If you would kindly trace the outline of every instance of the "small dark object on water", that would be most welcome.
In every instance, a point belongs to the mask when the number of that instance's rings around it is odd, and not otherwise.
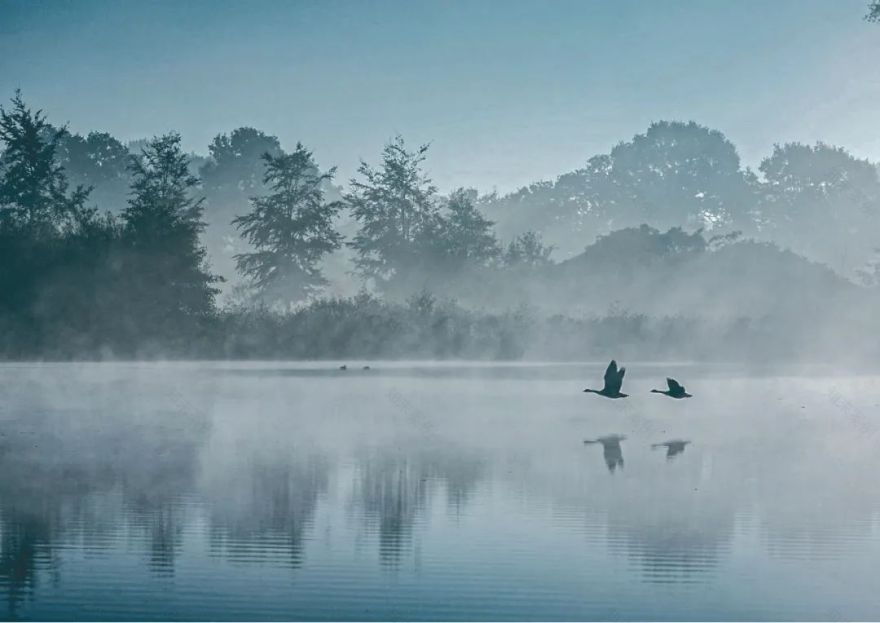
[[[620,392],[626,369],[622,366],[619,370],[616,361],[612,360],[606,369],[604,376],[604,386],[602,390],[588,389],[583,390],[584,392],[597,394],[609,398],[621,398],[629,396]]]
[[[651,390],[652,393],[659,393],[674,398],[679,399],[692,397],[692,395],[686,392],[685,387],[681,385],[674,379],[667,377],[668,390],[665,391],[656,389]]]
[[[370,366],[367,365],[362,367],[363,370],[369,370],[371,369]]]
[[[338,369],[342,370],[347,370],[347,365],[342,365],[338,367],[340,368]]]

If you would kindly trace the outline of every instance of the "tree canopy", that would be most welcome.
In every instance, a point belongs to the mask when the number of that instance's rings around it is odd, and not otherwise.
[[[298,143],[293,153],[273,155],[267,152],[263,156],[265,167],[263,182],[270,190],[268,195],[251,198],[251,213],[235,218],[234,222],[254,251],[236,255],[238,269],[251,280],[262,298],[274,303],[288,303],[297,301],[313,293],[326,283],[319,265],[324,256],[340,247],[342,235],[334,229],[333,220],[343,206],[341,201],[325,202],[324,197],[324,183],[332,180],[335,169],[320,174],[311,152]]]
[[[528,229],[541,231],[566,254],[575,253],[596,236],[613,229],[646,223],[658,227],[685,226],[691,228],[733,228],[752,231],[755,177],[747,170],[743,169],[736,148],[722,133],[691,122],[664,122],[653,123],[647,131],[617,145],[608,153],[591,157],[584,168],[561,176],[554,182],[541,182],[503,197],[490,198],[484,208],[511,236]]]
[[[181,149],[179,134],[171,133],[151,140],[139,155],[131,158],[130,167],[132,176],[131,197],[122,217],[126,272],[134,289],[126,299],[131,308],[125,310],[133,317],[141,318],[142,330],[149,336],[160,340],[177,334],[182,330],[197,331],[200,324],[208,319],[214,308],[215,283],[218,279],[210,273],[205,263],[206,253],[198,238],[205,225],[202,221],[203,199],[194,195],[199,180],[189,173],[189,159]]]
[[[67,130],[53,128],[47,121],[42,112],[28,109],[18,91],[12,101],[11,109],[0,107],[0,140],[5,146],[2,157],[2,176],[0,180],[0,221],[4,227],[26,231],[27,235],[48,236],[60,229],[75,227],[89,216],[84,204],[90,189],[80,186],[69,192],[69,183],[63,167],[57,161],[57,150]]]
[[[358,169],[361,178],[351,180],[351,192],[345,197],[360,228],[349,245],[357,252],[356,265],[362,275],[384,288],[405,283],[409,284],[424,266],[430,247],[427,235],[435,221],[437,210],[434,198],[437,191],[422,168],[429,145],[423,145],[412,151],[407,149],[402,137],[398,136],[384,146],[379,167],[374,167],[362,161]]]

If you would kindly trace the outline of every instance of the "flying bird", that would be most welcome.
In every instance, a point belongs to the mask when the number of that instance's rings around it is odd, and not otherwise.
[[[592,440],[584,440],[584,445],[600,443],[603,447],[603,456],[609,472],[613,473],[617,467],[623,468],[624,464],[620,442],[626,439],[626,436],[614,434]]]
[[[666,458],[670,459],[684,452],[686,445],[692,442],[686,440],[672,440],[651,445],[652,449],[659,447],[666,447],[667,451]]]
[[[653,393],[659,393],[677,399],[688,398],[693,396],[685,391],[685,387],[681,385],[675,380],[671,378],[666,378],[668,389],[666,391],[655,389],[650,390]]]
[[[588,389],[583,390],[584,392],[593,393],[609,398],[623,398],[629,395],[620,392],[626,369],[622,367],[618,370],[617,362],[613,359],[609,364],[604,375],[604,386],[602,390]]]

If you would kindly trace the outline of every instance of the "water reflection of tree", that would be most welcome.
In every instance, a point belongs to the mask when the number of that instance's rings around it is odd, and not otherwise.
[[[728,551],[733,538],[737,511],[740,501],[733,490],[701,486],[699,464],[694,461],[673,471],[658,470],[629,485],[635,490],[628,494],[613,496],[607,508],[607,540],[610,551],[624,555],[637,566],[642,580],[651,583],[685,583],[705,580],[717,567],[722,556]]]
[[[418,463],[414,463],[406,457],[391,456],[376,458],[368,461],[361,467],[359,492],[365,516],[378,524],[379,551],[380,559],[383,563],[393,565],[397,564],[410,539],[412,526],[415,520],[418,510],[424,506],[427,490],[427,480]]]
[[[304,540],[311,525],[318,500],[327,487],[329,476],[329,465],[322,456],[310,455],[303,458],[291,457],[286,460],[277,456],[269,459],[253,457],[248,462],[223,472],[224,479],[215,481],[216,488],[209,485],[210,521],[210,546],[212,554],[225,556],[236,562],[263,562],[278,555],[279,549],[285,551],[283,564],[296,568],[303,563]],[[285,542],[285,547],[279,547],[279,542]]]
[[[2,526],[2,537],[0,537],[0,587],[4,588],[7,594],[7,619],[12,620],[18,618],[18,605],[32,594],[36,584],[37,571],[40,566],[50,567],[54,562],[47,546],[52,541],[50,524],[37,518],[4,510],[0,515]]]
[[[720,558],[728,549],[733,536],[734,514],[723,511],[709,516],[694,509],[678,509],[672,512],[667,508],[650,507],[634,514],[627,520],[613,515],[609,518],[608,533],[609,548],[613,552],[624,553],[638,566],[643,581],[654,583],[668,583],[693,582],[702,580],[717,567]]]
[[[197,466],[196,446],[189,436],[177,436],[172,431],[159,428],[149,428],[136,437],[127,437],[125,469],[121,473],[126,516],[129,522],[145,539],[149,549],[149,568],[158,574],[167,575],[173,574],[175,562],[180,548],[187,507],[184,503],[185,496],[193,491]]]
[[[394,567],[400,564],[402,556],[412,547],[413,529],[424,512],[432,495],[440,484],[445,488],[448,506],[458,511],[466,504],[471,492],[484,473],[484,463],[478,458],[458,450],[432,448],[403,453],[396,449],[384,449],[366,456],[360,463],[356,484],[356,504],[361,507],[364,520],[370,529],[378,532],[380,562],[384,565]]]
[[[115,414],[76,409],[16,408],[14,404],[4,416],[0,441],[0,585],[7,598],[10,618],[17,616],[22,603],[33,592],[43,571],[58,577],[62,571],[56,560],[59,546],[71,542],[87,550],[99,550],[122,535],[125,517],[144,529],[150,544],[151,567],[167,571],[174,564],[175,538],[181,524],[173,503],[193,480],[193,457],[205,433],[204,420],[196,416],[181,420],[178,412],[142,425]]]
[[[58,426],[43,411],[31,413],[13,412],[4,419],[2,437],[0,441],[0,586],[6,594],[9,618],[17,618],[20,606],[35,592],[40,572],[59,573],[55,547],[69,525],[79,526],[81,540],[87,543],[111,529],[106,522],[89,520],[94,518],[88,505],[82,503],[82,498],[94,488],[108,485],[106,465],[94,463],[89,453],[69,452],[66,447],[64,429]]]

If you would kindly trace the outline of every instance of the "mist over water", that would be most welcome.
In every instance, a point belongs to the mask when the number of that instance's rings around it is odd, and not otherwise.
[[[880,379],[872,375],[842,377],[784,369],[754,374],[732,366],[627,364],[626,399],[613,401],[580,392],[601,377],[605,364],[421,364],[348,362],[344,372],[335,363],[3,364],[0,373],[0,604],[3,618],[18,619],[859,619],[880,617],[876,563],[880,551],[877,437]],[[662,385],[667,372],[685,383],[695,397],[680,402],[647,392]],[[610,435],[625,435],[613,472],[601,445],[582,441]],[[676,439],[692,442],[674,456],[650,445]]]

